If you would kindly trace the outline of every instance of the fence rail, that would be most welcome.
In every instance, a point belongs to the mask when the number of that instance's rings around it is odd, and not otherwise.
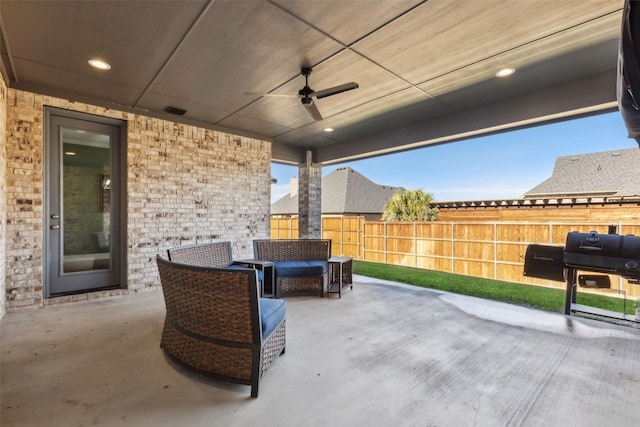
[[[587,232],[593,230],[604,234],[608,232],[611,222],[488,222],[461,221],[415,222],[396,223],[392,222],[365,221],[365,217],[325,216],[322,221],[322,238],[332,239],[332,254],[340,256],[349,256],[359,260],[415,267],[512,282],[565,289],[563,283],[523,276],[524,256],[528,245],[533,243],[563,246],[567,235],[570,231]],[[298,223],[296,217],[278,218],[271,219],[271,238],[298,238]],[[640,286],[630,284],[623,278],[611,275],[612,290],[583,290],[630,298],[640,298]],[[631,234],[640,235],[640,222],[618,222],[614,224],[619,234]]]

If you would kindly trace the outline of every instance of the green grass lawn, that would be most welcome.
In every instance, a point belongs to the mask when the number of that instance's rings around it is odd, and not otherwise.
[[[427,288],[440,290],[514,304],[556,312],[564,312],[565,291],[563,290],[474,277],[436,271],[401,266],[360,261],[354,261],[353,272],[360,275],[404,283]],[[577,303],[593,307],[629,314],[635,314],[635,301],[626,300],[626,307],[623,299],[578,292]]]

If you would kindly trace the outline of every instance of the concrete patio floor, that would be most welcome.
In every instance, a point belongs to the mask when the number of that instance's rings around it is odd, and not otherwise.
[[[156,292],[5,314],[1,322],[1,419],[1,426],[396,426],[640,426],[640,330],[587,319],[572,317],[355,276],[354,290],[347,290],[342,298],[288,297],[286,353],[276,359],[262,379],[259,398],[253,400],[248,386],[229,384],[197,377],[169,364],[159,346],[164,310],[162,293]]]

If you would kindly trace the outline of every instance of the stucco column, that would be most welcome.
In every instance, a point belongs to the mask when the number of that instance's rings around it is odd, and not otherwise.
[[[321,167],[313,165],[312,151],[307,151],[306,156],[306,163],[299,165],[299,188],[298,192],[299,238],[321,238]]]

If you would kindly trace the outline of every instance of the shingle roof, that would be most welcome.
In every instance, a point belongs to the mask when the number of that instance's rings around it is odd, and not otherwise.
[[[376,184],[350,167],[343,167],[335,170],[322,178],[322,189],[321,210],[322,214],[381,214],[387,201],[396,191],[403,190],[402,187],[385,186]],[[298,195],[293,196],[289,193],[271,205],[271,215],[294,215],[298,213]]]
[[[271,204],[271,215],[294,215],[298,213],[298,196],[296,195],[292,197],[290,192],[275,202]]]
[[[556,160],[552,176],[524,194],[524,198],[540,197],[603,196],[631,196],[640,195],[640,149],[628,149],[559,157]]]

